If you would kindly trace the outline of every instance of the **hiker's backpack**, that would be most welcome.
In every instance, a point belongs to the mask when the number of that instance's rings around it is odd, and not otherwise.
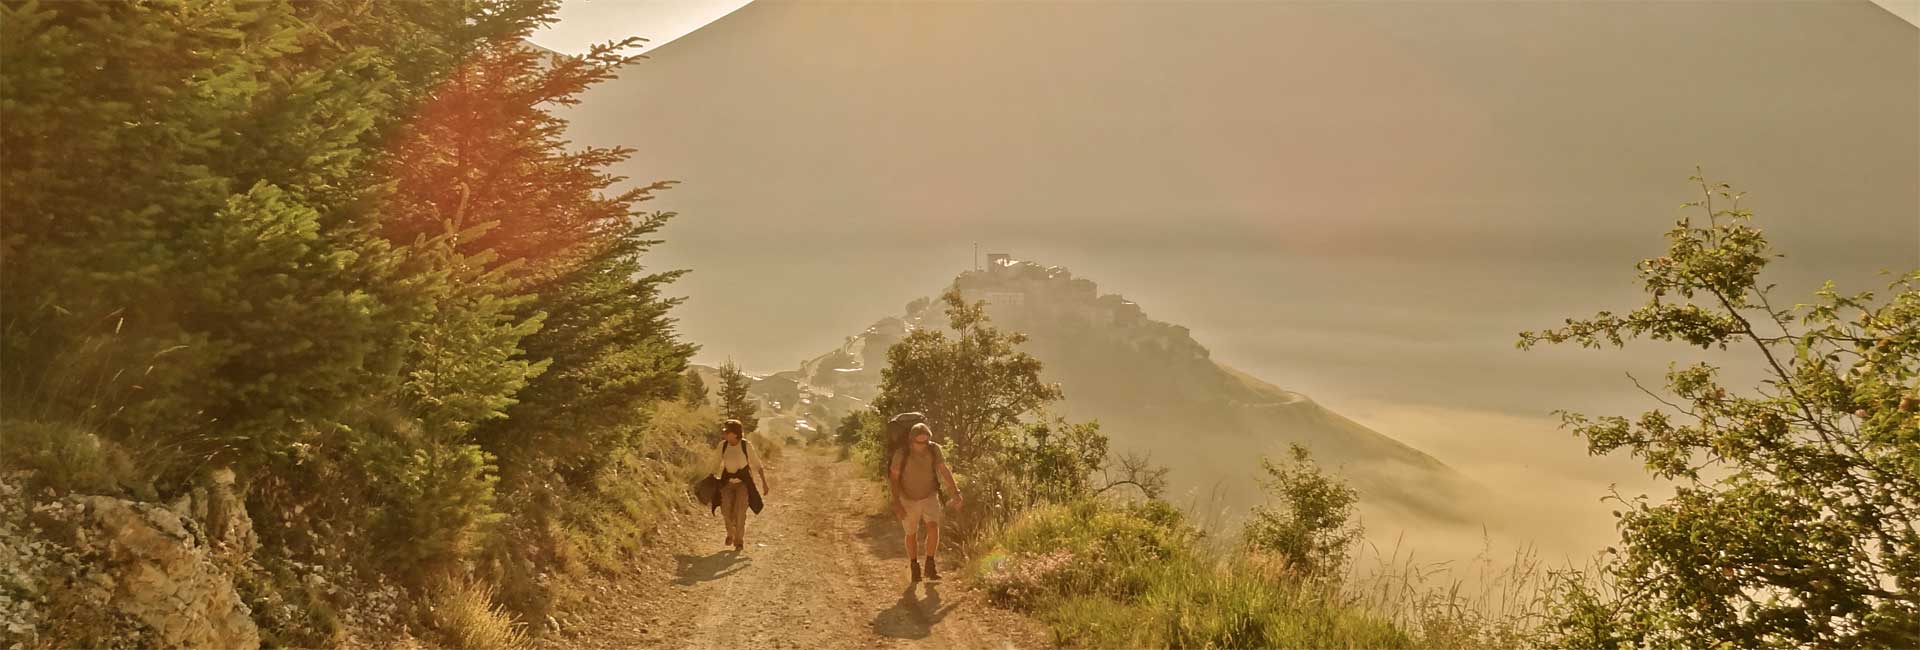
[[[911,430],[917,424],[926,423],[926,416],[919,412],[907,412],[895,415],[886,424],[886,461],[890,466],[897,452],[906,448],[910,443]],[[945,502],[944,487],[936,474],[935,481],[935,493],[941,502]],[[936,465],[944,465],[944,459],[936,450],[935,459]]]
[[[895,415],[886,423],[885,440],[885,457],[890,462],[898,450],[907,446],[910,442],[909,438],[912,427],[917,424],[926,423],[925,414],[918,412],[907,412]]]

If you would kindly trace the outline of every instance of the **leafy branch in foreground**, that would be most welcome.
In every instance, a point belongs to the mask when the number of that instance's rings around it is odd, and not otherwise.
[[[1554,632],[1553,644],[1571,647],[1913,646],[1920,641],[1920,391],[1920,270],[1894,281],[1885,301],[1870,293],[1843,295],[1829,282],[1811,303],[1778,308],[1759,274],[1776,255],[1730,186],[1693,177],[1704,197],[1685,206],[1706,215],[1703,224],[1683,217],[1668,234],[1668,255],[1639,263],[1639,276],[1650,299],[1624,316],[1605,311],[1557,329],[1520,334],[1521,349],[1544,343],[1620,347],[1631,337],[1683,342],[1706,349],[1744,350],[1767,378],[1747,392],[1722,385],[1719,367],[1704,363],[1669,369],[1663,406],[1634,418],[1560,413],[1565,425],[1587,440],[1594,456],[1623,450],[1644,461],[1649,474],[1678,483],[1675,495],[1662,503],[1633,498],[1619,518],[1623,549],[1606,569],[1619,595],[1603,598],[1570,583]]]

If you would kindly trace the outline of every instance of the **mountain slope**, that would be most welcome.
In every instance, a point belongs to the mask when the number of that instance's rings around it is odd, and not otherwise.
[[[1172,468],[1173,487],[1186,503],[1236,514],[1261,501],[1259,457],[1281,455],[1293,442],[1307,446],[1321,464],[1348,478],[1362,492],[1363,502],[1376,512],[1454,523],[1475,520],[1470,506],[1479,490],[1455,471],[1425,453],[1328,410],[1303,395],[1274,386],[1220,362],[1183,327],[1150,319],[1138,305],[1116,294],[1099,294],[1097,284],[1060,268],[1010,260],[961,274],[954,283],[969,300],[984,300],[997,327],[1027,333],[1026,350],[1045,363],[1045,379],[1063,384],[1067,397],[1055,410],[1071,419],[1098,419],[1117,452],[1148,453],[1155,462]],[[806,385],[812,393],[833,396],[835,405],[862,404],[876,395],[887,349],[914,327],[944,327],[943,312],[917,299],[903,316],[883,318],[835,350],[805,362],[801,368],[768,377],[782,385]]]

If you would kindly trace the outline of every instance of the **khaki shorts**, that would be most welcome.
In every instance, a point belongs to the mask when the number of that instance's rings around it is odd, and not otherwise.
[[[919,530],[923,522],[937,525],[942,520],[942,506],[938,496],[934,495],[920,500],[902,500],[905,512],[902,522],[903,528],[907,534],[912,534]]]

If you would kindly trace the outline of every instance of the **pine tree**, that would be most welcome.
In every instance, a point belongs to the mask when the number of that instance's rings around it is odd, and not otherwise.
[[[758,402],[749,396],[750,380],[730,359],[719,368],[720,390],[720,407],[722,416],[729,419],[736,419],[742,422],[748,431],[757,430]]]
[[[492,458],[470,438],[477,424],[499,418],[544,361],[520,357],[519,341],[541,326],[488,253],[455,245],[481,232],[450,212],[407,242],[381,238],[382,221],[396,216],[387,145],[456,63],[485,42],[517,41],[554,8],[539,2],[285,3],[9,3],[1,6],[0,138],[7,153],[0,162],[0,330],[7,360],[0,381],[8,419],[59,422],[139,459],[121,485],[148,498],[170,498],[206,468],[232,466],[264,548],[255,560],[270,566],[326,529],[328,545],[377,548],[386,568],[423,573],[455,563],[494,514]],[[34,456],[36,450],[8,447],[7,461]]]
[[[125,459],[97,491],[121,488],[148,499],[172,499],[207,468],[233,467],[263,547],[252,560],[276,575],[289,561],[355,563],[411,579],[467,565],[502,515],[536,512],[553,501],[527,491],[592,475],[643,429],[649,404],[674,397],[693,346],[678,339],[662,287],[680,274],[645,269],[641,260],[670,214],[634,209],[666,183],[615,190],[625,180],[606,171],[631,150],[568,147],[552,111],[631,60],[632,41],[606,44],[584,57],[543,57],[521,44],[534,28],[551,21],[556,0],[260,1],[180,3],[0,2],[0,325],[0,427],[48,434],[0,447],[0,465],[58,471],[79,443]],[[325,629],[280,634],[293,645],[331,644]],[[505,469],[534,480],[504,482]]]
[[[698,372],[690,368],[686,373],[682,389],[683,400],[693,407],[703,407],[711,403],[710,395],[704,381]]]
[[[0,7],[3,106],[0,135],[7,153],[0,165],[0,275],[6,365],[0,383],[11,417],[75,421],[139,452],[151,478],[176,483],[195,467],[231,465],[248,474],[291,459],[287,452],[362,420],[368,396],[398,394],[409,346],[445,285],[415,279],[414,253],[370,235],[385,182],[369,172],[384,126],[400,122],[408,97],[421,92],[394,78],[389,35],[421,47],[453,50],[466,34],[433,30],[458,24],[480,37],[479,9],[445,4],[347,18],[343,5],[267,3],[193,6],[128,3],[9,3]],[[407,69],[421,84],[437,72],[417,62]]]
[[[637,211],[635,206],[671,184],[665,182],[613,191],[624,180],[606,171],[632,154],[628,148],[571,148],[562,137],[567,124],[548,109],[577,103],[577,95],[634,60],[635,39],[597,46],[584,56],[553,56],[513,39],[494,40],[477,49],[432,94],[417,119],[407,124],[387,167],[399,182],[384,233],[395,242],[417,241],[453,229],[469,229],[454,245],[464,254],[489,256],[488,269],[503,277],[498,296],[514,302],[517,320],[542,324],[521,340],[523,362],[546,364],[505,410],[508,417],[481,424],[476,438],[500,463],[510,485],[547,485],[549,475],[583,482],[642,429],[646,404],[674,397],[694,346],[677,339],[669,312],[680,300],[664,297],[660,289],[682,272],[648,272],[641,262],[646,251],[659,242],[651,236],[674,215]]]

